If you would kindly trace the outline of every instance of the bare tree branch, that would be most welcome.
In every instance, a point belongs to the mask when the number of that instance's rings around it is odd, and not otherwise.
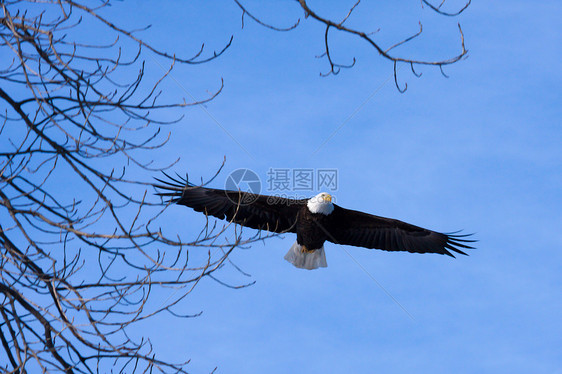
[[[192,58],[181,58],[158,50],[137,37],[134,31],[126,31],[102,17],[99,12],[109,2],[101,2],[97,8],[74,1],[53,0],[34,5],[33,10],[25,10],[23,1],[0,2],[0,51],[11,59],[0,68],[1,136],[0,170],[0,372],[39,372],[92,373],[116,367],[125,372],[141,371],[186,372],[186,363],[171,363],[158,360],[148,339],[134,340],[126,332],[139,322],[165,312],[183,318],[195,317],[173,310],[204,277],[217,281],[212,274],[222,267],[233,248],[261,239],[261,233],[246,239],[236,230],[233,240],[224,240],[229,224],[221,227],[207,225],[204,233],[194,240],[184,240],[176,235],[170,236],[157,226],[157,219],[168,206],[152,194],[151,186],[138,177],[141,173],[167,169],[145,159],[145,153],[159,149],[167,143],[169,135],[161,131],[161,125],[176,121],[163,122],[154,117],[158,110],[196,105],[212,100],[222,90],[223,84],[205,100],[197,102],[160,102],[161,84],[176,64],[198,64],[217,58],[231,45],[232,37],[224,48],[208,57],[203,56],[203,46]],[[104,33],[114,32],[113,42],[97,45],[73,39],[70,32],[81,25],[89,17],[101,22]],[[147,52],[168,61],[170,69],[152,84],[147,84],[143,55]],[[155,305],[151,297],[157,289],[176,289],[164,304]],[[208,252],[204,261],[189,260],[190,248]],[[130,50],[133,45],[133,56],[125,57],[122,50]],[[122,83],[128,75],[131,81]]]
[[[325,51],[320,57],[326,56],[330,67],[329,72],[321,75],[326,76],[332,74],[336,75],[340,72],[341,68],[352,68],[356,61],[354,57],[351,64],[341,64],[334,62],[330,52],[330,43],[328,35],[331,28],[358,37],[366,42],[378,52],[385,59],[392,61],[394,69],[395,82],[397,88],[401,93],[405,92],[407,88],[407,83],[402,90],[399,86],[396,75],[396,63],[405,63],[410,64],[413,70],[414,65],[426,65],[439,67],[442,72],[442,66],[452,64],[460,60],[467,55],[468,52],[465,47],[464,36],[460,24],[458,24],[460,39],[461,51],[456,55],[447,59],[439,60],[424,60],[399,56],[391,53],[394,49],[413,40],[422,34],[423,28],[420,21],[418,32],[402,40],[395,43],[389,47],[385,48],[372,37],[373,33],[369,33],[343,25],[360,4],[360,0],[353,5],[342,21],[335,21],[321,16],[310,8],[305,0],[297,0],[305,13],[306,18],[310,17],[324,24],[326,28],[324,37]],[[432,5],[425,0],[421,1],[432,9],[440,14],[448,16],[455,16],[463,12],[470,4],[470,0],[466,3],[462,9],[456,13],[447,13],[440,10],[443,3],[437,7]]]
[[[241,23],[242,21],[242,28],[244,28],[244,18],[246,15],[259,24],[267,28],[271,29],[275,31],[289,31],[294,29],[299,25],[300,21],[300,19],[296,19],[298,20],[292,25],[288,27],[284,28],[277,27],[266,23],[262,21],[258,18],[251,14],[238,0],[234,0],[234,1],[238,7],[242,10]]]
[[[442,0],[440,4],[437,6],[432,5],[429,1],[425,0],[421,0],[423,4],[425,4],[431,8],[433,10],[442,15],[453,17],[459,15],[467,9],[471,3],[472,0],[468,0],[462,8],[456,12],[451,13],[449,12],[442,11],[441,8],[447,0]]]

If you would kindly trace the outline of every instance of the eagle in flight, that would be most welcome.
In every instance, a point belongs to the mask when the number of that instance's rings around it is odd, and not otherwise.
[[[327,266],[324,245],[325,241],[343,245],[348,245],[388,251],[405,251],[413,253],[431,253],[444,254],[454,257],[453,253],[467,255],[463,250],[475,248],[469,244],[476,241],[465,238],[471,234],[440,233],[394,219],[382,217],[344,208],[332,203],[332,195],[323,192],[309,199],[293,199],[256,194],[248,192],[215,189],[194,185],[186,179],[176,179],[168,176],[168,180],[156,179],[161,183],[154,186],[161,190],[158,195],[169,198],[170,202],[187,206],[199,212],[255,229],[279,233],[296,233],[297,239],[284,258],[298,268],[313,269]]]

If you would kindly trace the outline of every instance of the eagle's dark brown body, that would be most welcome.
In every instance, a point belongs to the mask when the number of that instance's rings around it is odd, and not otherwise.
[[[311,213],[305,204],[299,211],[296,225],[297,243],[305,248],[305,250],[315,250],[323,247],[324,242],[330,239],[328,235],[331,230],[331,224],[329,216],[319,213]]]

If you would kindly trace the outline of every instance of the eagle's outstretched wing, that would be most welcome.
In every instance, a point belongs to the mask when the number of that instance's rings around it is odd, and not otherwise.
[[[444,254],[455,257],[450,251],[466,255],[461,249],[474,249],[468,244],[476,241],[465,238],[470,235],[460,235],[440,233],[426,229],[397,220],[373,215],[353,210],[349,210],[335,205],[335,209],[330,216],[330,220],[328,240],[335,243],[391,251],[406,251],[414,253],[433,253]]]
[[[157,179],[160,183],[153,186],[163,191],[157,194],[164,197],[169,197],[171,202],[190,207],[198,212],[202,212],[220,219],[225,219],[251,228],[279,233],[288,232],[295,232],[295,224],[299,211],[307,200],[288,199],[275,196],[262,195],[239,191],[230,191],[196,186],[190,183],[185,179],[173,178],[167,175],[168,180]]]

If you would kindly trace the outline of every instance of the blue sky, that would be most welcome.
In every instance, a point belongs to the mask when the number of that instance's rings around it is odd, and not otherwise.
[[[192,359],[189,366],[194,373],[207,373],[218,365],[218,373],[432,372],[437,373],[545,373],[562,372],[562,309],[560,265],[562,261],[562,170],[561,77],[562,40],[559,23],[562,6],[558,1],[529,2],[521,1],[474,2],[461,17],[452,19],[436,15],[413,0],[398,5],[364,1],[349,20],[350,25],[367,30],[381,28],[380,37],[387,45],[416,31],[418,19],[424,23],[424,38],[401,49],[400,53],[428,58],[448,57],[459,51],[456,21],[462,23],[470,58],[446,68],[447,80],[434,68],[419,68],[424,76],[415,79],[407,67],[399,71],[399,81],[408,83],[408,92],[399,94],[392,81],[392,65],[359,40],[334,34],[333,54],[343,63],[357,57],[356,67],[322,79],[318,73],[327,71],[327,61],[313,57],[322,53],[323,28],[312,19],[302,19],[298,29],[285,33],[270,31],[246,19],[245,29],[240,30],[240,12],[233,3],[171,2],[128,1],[114,4],[107,16],[130,27],[154,24],[144,35],[149,42],[187,57],[204,41],[209,49],[219,49],[234,35],[233,46],[216,61],[198,66],[181,67],[173,72],[165,93],[169,97],[203,98],[225,81],[224,92],[203,108],[187,108],[184,120],[172,127],[173,139],[156,157],[166,162],[182,157],[173,170],[196,178],[212,176],[226,155],[225,170],[212,185],[221,189],[230,170],[251,168],[265,181],[268,168],[337,168],[339,187],[334,195],[341,206],[399,219],[445,233],[459,229],[475,233],[479,242],[469,257],[450,258],[436,255],[415,255],[326,245],[328,268],[314,271],[298,270],[282,259],[295,237],[276,238],[234,252],[230,258],[252,277],[247,278],[228,266],[217,276],[235,285],[255,281],[253,286],[239,290],[227,289],[208,278],[180,306],[184,313],[204,312],[199,318],[180,320],[162,315],[136,331],[149,336],[161,357],[176,360]],[[288,1],[246,2],[247,9],[276,25],[289,25],[303,15],[296,4]],[[169,230],[177,229],[184,238],[197,234],[204,219],[186,207],[169,208]],[[310,2],[320,14],[341,18],[354,2]],[[147,56],[147,66],[152,78],[161,73],[160,66]]]
[[[558,20],[562,6],[557,2],[501,1],[487,4],[476,2],[457,19],[439,17],[412,0],[397,7],[364,1],[349,24],[371,30],[381,27],[381,39],[390,41],[416,30],[418,18],[424,22],[425,38],[401,51],[423,57],[448,57],[459,50],[456,22],[462,23],[470,58],[445,69],[450,78],[445,80],[436,69],[422,68],[423,76],[417,80],[407,67],[399,72],[400,82],[408,82],[408,93],[399,95],[391,80],[392,66],[359,41],[334,34],[334,53],[342,62],[357,57],[357,66],[336,76],[319,77],[327,68],[326,61],[313,58],[322,52],[323,28],[310,19],[290,33],[268,31],[247,19],[245,30],[240,30],[240,14],[228,1],[212,8],[199,2],[183,5],[167,1],[158,9],[142,1],[134,11],[126,1],[114,10],[134,12],[134,24],[154,24],[146,38],[180,54],[189,55],[201,41],[218,50],[234,33],[232,49],[212,63],[176,70],[168,94],[200,98],[218,86],[221,76],[226,81],[223,93],[204,108],[189,109],[184,120],[173,128],[173,140],[161,156],[170,159],[182,156],[176,170],[196,178],[212,176],[226,154],[227,167],[212,186],[222,188],[228,172],[238,168],[251,168],[265,180],[268,168],[336,168],[339,172],[338,204],[399,219],[440,231],[464,230],[477,233],[478,247],[470,256],[453,259],[441,256],[389,253],[327,244],[328,268],[315,271],[297,270],[282,259],[295,238],[273,239],[233,253],[232,260],[253,277],[247,278],[227,268],[221,278],[237,285],[256,280],[256,285],[240,290],[227,289],[210,280],[203,282],[181,306],[187,313],[204,311],[200,318],[185,320],[160,318],[145,327],[156,349],[168,357],[191,359],[192,372],[207,373],[217,366],[220,373],[268,372],[273,373],[375,372],[494,373],[562,372],[562,360],[558,350],[562,342],[561,260],[562,184],[561,70],[562,43]],[[247,7],[276,25],[287,25],[302,15],[295,4],[283,1],[265,5],[246,1]],[[197,232],[202,217],[185,207],[170,208],[169,212],[184,236]],[[347,12],[342,4],[311,2],[320,13],[340,17]],[[334,136],[314,154],[315,150],[339,127]]]

